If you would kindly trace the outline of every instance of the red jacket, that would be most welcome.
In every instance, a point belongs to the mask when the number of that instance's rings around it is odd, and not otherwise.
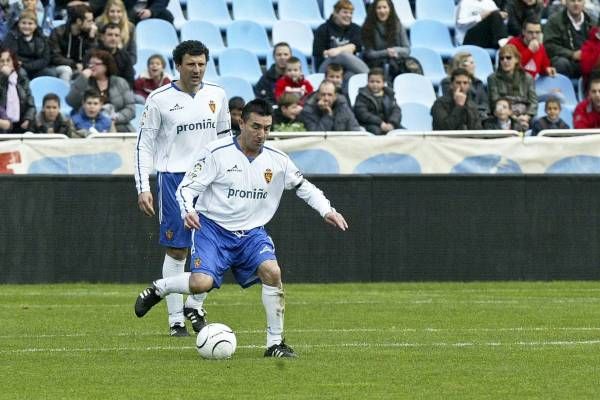
[[[145,99],[151,92],[159,87],[171,82],[171,79],[165,74],[162,79],[158,84],[151,78],[149,76],[147,72],[145,72],[140,75],[140,77],[134,81],[134,90],[135,94],[142,95]]]
[[[521,66],[535,79],[539,73],[539,75],[547,75],[546,68],[551,67],[551,63],[544,46],[540,42],[540,47],[534,54],[523,41],[522,35],[518,37],[512,37],[507,44],[512,44],[516,46],[521,56]]]
[[[581,49],[581,55],[580,64],[582,75],[587,83],[588,76],[592,71],[600,66],[600,40],[596,37],[596,33],[600,31],[599,27],[594,27],[590,29],[588,35],[588,39],[582,44]]]
[[[295,82],[290,78],[284,75],[276,81],[274,90],[275,100],[278,101],[281,96],[286,92],[286,88],[288,88],[287,92],[294,93],[298,94],[302,103],[306,97],[314,91],[314,90],[310,82],[303,77],[297,82]]]
[[[575,129],[600,128],[600,112],[594,111],[591,103],[590,99],[585,99],[579,103],[575,109],[573,116],[574,126]]]

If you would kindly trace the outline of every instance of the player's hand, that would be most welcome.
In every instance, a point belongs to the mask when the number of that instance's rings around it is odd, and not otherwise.
[[[199,217],[196,211],[195,210],[190,212],[189,212],[185,215],[184,220],[184,226],[189,229],[200,229],[201,225],[200,224]]]
[[[154,208],[153,205],[153,197],[151,192],[143,192],[138,195],[138,204],[139,208],[142,212],[148,216],[154,216],[155,214]]]
[[[338,228],[343,231],[347,230],[348,229],[348,225],[346,221],[342,215],[336,211],[335,210],[327,213],[324,217],[325,221],[329,224]]]

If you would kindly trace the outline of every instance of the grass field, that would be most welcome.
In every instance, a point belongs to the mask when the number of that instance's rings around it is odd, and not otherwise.
[[[210,294],[206,304],[209,321],[226,323],[236,331],[239,349],[230,361],[204,361],[195,351],[195,338],[168,338],[164,301],[141,320],[133,315],[133,302],[144,285],[0,285],[0,399],[451,399],[600,399],[600,282],[520,283],[440,283],[287,285],[286,338],[301,357],[294,360],[264,359],[264,318],[259,286],[244,291],[231,285]]]

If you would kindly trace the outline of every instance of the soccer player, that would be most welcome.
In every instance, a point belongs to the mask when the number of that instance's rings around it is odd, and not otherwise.
[[[159,243],[167,248],[163,264],[163,277],[176,276],[184,272],[188,250],[192,243],[191,231],[184,229],[175,195],[175,190],[200,153],[203,146],[219,137],[230,136],[230,118],[226,94],[220,86],[202,82],[210,52],[200,41],[182,41],[173,51],[173,58],[181,79],[158,88],[148,96],[141,120],[135,155],[135,177],[138,194],[138,206],[147,216],[154,216],[153,196],[150,191],[149,174],[156,168],[158,185],[158,210],[160,226]],[[184,307],[182,294],[174,294],[167,297],[167,306],[171,336],[189,336],[185,326],[185,318],[190,319],[194,331],[198,332],[205,323],[203,304],[206,294],[188,297]]]
[[[265,357],[296,357],[295,353],[283,340],[284,311],[285,307],[280,268],[277,262],[274,245],[264,226],[273,216],[278,206],[284,189],[295,189],[298,196],[319,212],[326,222],[344,231],[349,227],[343,216],[334,209],[323,193],[305,178],[286,154],[265,145],[272,123],[272,108],[265,100],[255,99],[245,106],[242,113],[241,132],[238,137],[223,138],[208,145],[178,187],[177,196],[185,226],[195,231],[191,256],[191,272],[154,281],[152,285],[141,292],[135,303],[135,314],[141,318],[156,304],[171,293],[203,293],[221,286],[224,273],[230,268],[238,284],[245,288],[260,281],[262,285],[262,301],[266,312],[267,328],[267,339]]]

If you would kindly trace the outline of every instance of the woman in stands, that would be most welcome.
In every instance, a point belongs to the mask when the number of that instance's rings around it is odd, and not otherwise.
[[[76,111],[81,107],[84,92],[88,89],[92,88],[99,91],[104,102],[103,111],[112,118],[118,132],[133,132],[134,130],[130,122],[135,117],[135,103],[134,94],[126,80],[116,75],[117,71],[116,65],[110,53],[103,50],[94,49],[90,53],[88,67],[83,70],[75,81],[73,81],[71,88],[66,98],[67,103]]]
[[[135,27],[133,23],[129,21],[126,8],[122,0],[108,0],[102,14],[95,20],[100,32],[103,26],[109,23],[114,23],[119,25],[121,34],[122,43],[122,47],[129,55],[132,60],[132,64],[136,64],[137,58],[135,36]]]
[[[496,72],[492,74],[488,77],[488,92],[490,105],[494,105],[498,99],[503,97],[507,98],[511,101],[513,114],[525,127],[529,127],[531,121],[536,115],[538,102],[533,79],[530,74],[525,72],[520,65],[520,53],[514,45],[508,44],[501,48],[499,52],[499,66]]]
[[[0,108],[4,109],[7,117],[12,126],[5,130],[15,133],[19,133],[26,132],[32,125],[35,118],[35,103],[29,85],[29,81],[25,75],[19,73],[19,62],[15,52],[7,48],[0,48]]]
[[[462,0],[457,4],[456,18],[455,37],[456,45],[475,45],[484,48],[499,48],[499,41],[508,37],[505,21],[509,16],[505,11],[501,11],[493,0]]]

